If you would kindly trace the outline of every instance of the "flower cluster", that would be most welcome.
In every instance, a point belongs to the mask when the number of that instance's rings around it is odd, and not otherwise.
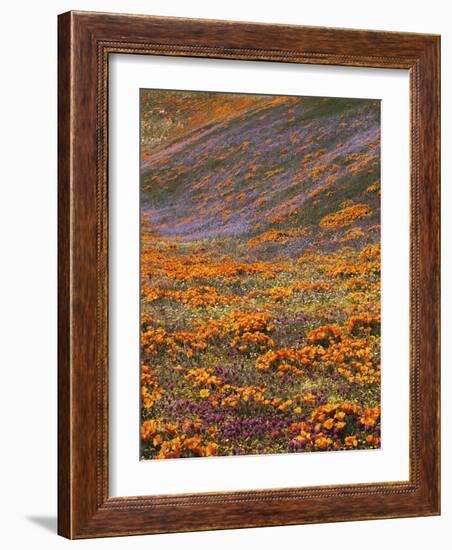
[[[183,291],[153,288],[149,289],[145,289],[144,299],[149,303],[163,298],[174,300],[190,307],[197,307],[210,306],[218,304],[228,304],[239,301],[237,297],[233,295],[227,296],[219,293],[214,287],[203,285],[199,285]]]
[[[363,218],[370,215],[371,211],[368,205],[364,204],[357,204],[352,206],[349,206],[335,213],[327,215],[321,219],[320,226],[331,230],[336,230],[351,225],[355,220]]]
[[[335,404],[329,403],[313,410],[308,421],[296,422],[291,425],[290,430],[294,436],[291,442],[294,448],[313,451],[326,450],[336,450],[346,448],[373,448],[378,447],[380,442],[379,430],[375,428],[380,415],[379,405],[363,411],[358,405],[346,402]]]
[[[248,242],[248,246],[251,248],[255,248],[265,243],[270,242],[284,244],[292,238],[296,238],[302,235],[303,231],[298,229],[292,229],[284,231],[280,230],[273,229],[262,233],[252,238]]]
[[[158,459],[178,458],[182,456],[213,456],[217,454],[218,444],[213,441],[210,441],[201,435],[194,435],[188,436],[184,433],[177,435],[180,427],[176,424],[166,423],[152,419],[143,421],[141,428],[141,439],[143,443],[148,443],[152,449],[153,456]],[[188,427],[187,431],[191,431]]]
[[[341,329],[337,326],[329,325],[323,325],[310,331],[307,337],[308,342],[311,344],[317,344],[323,347],[327,347],[331,344],[339,342],[342,338],[342,333]]]

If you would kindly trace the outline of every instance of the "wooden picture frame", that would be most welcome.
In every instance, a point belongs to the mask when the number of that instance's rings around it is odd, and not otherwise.
[[[440,143],[440,38],[433,35],[231,22],[83,12],[69,12],[59,16],[58,63],[58,207],[59,211],[58,276],[59,307],[58,326],[58,533],[68,538],[80,538],[387,518],[436,515],[440,513],[440,372],[439,316],[440,312]],[[107,100],[109,55],[115,53],[195,57],[404,69],[410,72],[411,129],[410,324],[410,481],[348,485],[142,497],[109,497],[108,484],[108,106]]]

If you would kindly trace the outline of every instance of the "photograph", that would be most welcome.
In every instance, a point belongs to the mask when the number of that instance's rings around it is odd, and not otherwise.
[[[140,354],[141,438],[140,459],[158,459],[372,449],[379,449],[381,440],[380,419],[380,101],[375,99],[241,94],[216,92],[140,89],[140,262],[141,284]]]

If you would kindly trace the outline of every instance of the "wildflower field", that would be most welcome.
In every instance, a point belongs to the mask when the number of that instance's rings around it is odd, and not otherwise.
[[[251,95],[151,90],[141,90],[141,99],[141,459],[157,459],[380,448],[380,103],[375,100]]]

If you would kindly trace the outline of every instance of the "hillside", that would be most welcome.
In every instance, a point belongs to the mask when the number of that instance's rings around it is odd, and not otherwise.
[[[358,225],[365,232],[379,224],[379,192],[379,173],[379,102],[349,99],[299,98],[275,98],[271,104],[246,111],[232,119],[202,126],[177,138],[153,154],[150,148],[142,165],[142,212],[162,236],[193,240],[217,237],[245,235],[249,238],[271,230],[304,229],[303,235],[292,239],[288,253],[296,254],[306,247],[318,245],[324,232],[319,229],[319,223],[324,216],[341,210],[341,206],[354,203],[368,206],[371,214],[364,217]],[[330,242],[347,231],[340,227],[337,235],[328,233]]]

